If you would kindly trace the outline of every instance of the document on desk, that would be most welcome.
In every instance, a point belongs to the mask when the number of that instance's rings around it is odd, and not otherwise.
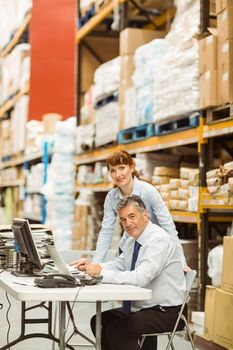
[[[14,282],[12,283],[17,284],[27,286],[35,286],[35,285],[34,281],[19,280],[12,281]]]

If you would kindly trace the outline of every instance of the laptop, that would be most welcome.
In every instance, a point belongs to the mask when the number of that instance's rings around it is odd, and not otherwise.
[[[84,275],[85,273],[72,266],[66,264],[62,257],[54,245],[45,245],[45,247],[48,253],[53,261],[58,272],[67,275],[77,277],[77,275]],[[53,269],[54,268],[51,268],[51,272]]]
[[[102,280],[102,276],[91,276],[82,271],[81,271],[74,267],[66,264],[54,245],[45,245],[45,247],[48,253],[52,259],[59,273],[70,276],[72,276],[77,279],[82,283],[83,281],[83,284],[93,285],[98,283]],[[57,271],[51,270],[50,273],[52,272],[54,273]]]

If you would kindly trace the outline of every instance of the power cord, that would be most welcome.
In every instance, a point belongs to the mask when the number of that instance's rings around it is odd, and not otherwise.
[[[8,308],[6,314],[6,319],[8,324],[7,339],[7,344],[9,344],[9,338],[10,330],[11,326],[9,318],[9,312],[11,308],[11,303],[9,298],[7,292],[5,292],[6,298],[8,302]]]

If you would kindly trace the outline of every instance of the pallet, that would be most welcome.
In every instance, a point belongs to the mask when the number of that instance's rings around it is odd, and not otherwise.
[[[96,102],[94,104],[94,109],[97,109],[102,107],[111,102],[119,101],[118,100],[118,92],[116,93],[112,93],[111,95],[107,95]]]
[[[96,0],[95,5],[95,12],[98,13],[102,10],[102,8],[109,4],[110,2],[110,0]]]
[[[145,124],[139,126],[123,130],[119,131],[118,136],[118,142],[119,144],[123,144],[133,142],[138,141],[154,136],[154,124]]]
[[[81,18],[79,18],[78,24],[80,29],[82,27],[95,15],[95,5],[93,4]]]
[[[155,125],[155,136],[160,136],[162,135],[176,132],[181,131],[195,127],[197,127],[199,124],[199,114],[197,113],[188,117],[183,118],[179,120],[174,121],[165,123],[160,125]]]
[[[223,105],[210,110],[207,110],[207,116],[206,118],[207,124],[211,124],[216,123],[220,121],[227,121],[231,119],[233,119],[233,103],[228,103],[230,104]]]

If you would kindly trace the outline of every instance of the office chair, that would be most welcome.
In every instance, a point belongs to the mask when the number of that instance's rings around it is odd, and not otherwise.
[[[195,270],[191,270],[187,272],[185,276],[186,280],[186,291],[183,303],[180,310],[173,330],[168,332],[155,333],[147,334],[142,334],[141,338],[139,341],[139,345],[141,349],[144,342],[144,341],[147,336],[154,336],[167,335],[169,340],[167,346],[166,345],[166,350],[170,350],[170,346],[173,350],[175,350],[173,343],[173,339],[175,334],[182,334],[187,331],[188,338],[191,344],[193,350],[195,350],[195,349],[191,333],[188,322],[186,318],[183,314],[183,311],[185,306],[189,299],[189,294],[191,290],[195,277],[197,273]],[[181,319],[184,321],[185,325],[183,330],[177,331],[178,324]]]

